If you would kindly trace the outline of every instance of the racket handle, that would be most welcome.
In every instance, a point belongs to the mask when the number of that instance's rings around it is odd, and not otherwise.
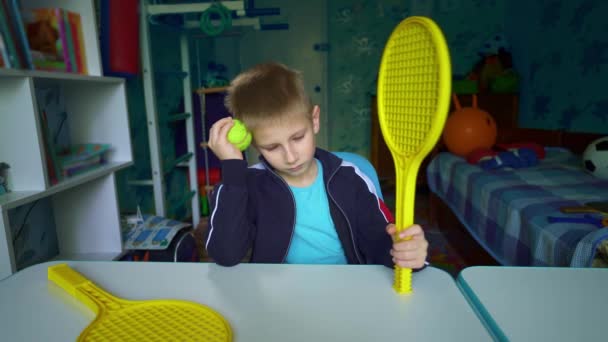
[[[129,305],[128,302],[112,295],[101,288],[81,274],[71,268],[66,264],[60,264],[49,267],[48,272],[48,278],[59,286],[75,298],[83,303],[90,308],[93,312],[97,314],[102,310],[117,310]]]
[[[90,282],[89,280],[71,268],[66,264],[57,264],[48,268],[48,279],[52,281],[63,289],[71,295],[77,297],[76,293],[78,288]]]
[[[101,307],[98,301],[103,301],[102,298],[95,298],[90,293],[92,288],[94,290],[98,297],[113,297],[98,287],[91,281],[70,267],[66,264],[58,264],[48,268],[48,279],[52,281],[72,296],[83,303],[95,313],[97,314]]]
[[[394,286],[395,291],[401,294],[408,294],[412,292],[411,281],[411,269],[395,266],[394,275]]]

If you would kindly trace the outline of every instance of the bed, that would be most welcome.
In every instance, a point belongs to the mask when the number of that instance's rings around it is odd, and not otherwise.
[[[559,211],[561,207],[582,205],[588,201],[608,201],[608,180],[601,180],[586,173],[581,168],[580,154],[589,143],[602,135],[510,127],[506,125],[500,128],[498,142],[517,142],[530,141],[546,146],[546,157],[536,166],[517,170],[505,169],[486,171],[446,151],[442,145],[438,145],[427,167],[427,182],[430,193],[430,216],[450,240],[455,239],[460,242],[465,241],[458,250],[470,264],[496,264],[512,266],[548,266],[581,267],[606,266],[608,258],[608,228],[601,228],[585,223],[548,223],[548,216],[567,216]]]

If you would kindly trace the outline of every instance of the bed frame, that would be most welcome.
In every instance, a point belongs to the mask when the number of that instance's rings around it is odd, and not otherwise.
[[[495,95],[481,97],[479,101],[479,107],[492,113],[500,113],[494,116],[498,127],[497,143],[532,142],[545,146],[553,146],[567,148],[577,154],[581,154],[590,142],[606,135],[590,133],[569,132],[558,130],[531,129],[517,127],[517,96],[512,94]],[[498,262],[479,245],[446,204],[433,192],[429,191],[429,216],[431,223],[441,231],[459,255],[463,257],[468,266],[479,265],[498,265]],[[430,156],[429,160],[439,153],[448,150],[440,140]],[[470,96],[464,97],[459,96],[462,106],[467,106],[470,102]],[[492,111],[485,108],[496,108]]]

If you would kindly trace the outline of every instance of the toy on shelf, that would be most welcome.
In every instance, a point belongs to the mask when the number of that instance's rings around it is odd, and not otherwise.
[[[453,95],[454,105],[456,109],[447,119],[443,133],[443,140],[449,151],[461,157],[465,157],[475,150],[480,149],[489,149],[495,144],[497,135],[497,129],[495,119],[488,113],[478,108],[477,101],[477,96],[473,93],[472,107],[461,107],[460,103],[457,96]]]
[[[48,279],[60,287],[92,310],[96,316],[92,321],[80,334],[77,341],[95,340],[102,336],[104,340],[139,341],[146,341],[170,338],[176,340],[201,341],[232,341],[231,327],[224,317],[212,309],[204,305],[190,301],[163,299],[132,301],[113,296],[66,264],[58,264],[48,267]]]
[[[583,154],[583,165],[584,169],[596,177],[603,179],[608,179],[608,136],[596,140],[590,143],[585,150]]]
[[[227,69],[225,65],[223,64],[213,62],[209,62],[207,66],[207,71],[205,77],[204,84],[206,88],[215,88],[224,87],[228,85],[229,81],[226,75]]]
[[[454,92],[458,94],[470,94],[479,92],[483,93],[487,92],[498,93],[513,93],[517,92],[519,85],[519,76],[513,68],[512,58],[508,42],[503,35],[497,34],[487,40],[477,52],[480,58],[478,62],[474,65],[473,70],[463,78],[455,81]]]

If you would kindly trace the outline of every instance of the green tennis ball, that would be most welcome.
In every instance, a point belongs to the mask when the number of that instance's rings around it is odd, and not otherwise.
[[[230,142],[242,151],[244,151],[250,144],[252,139],[252,135],[247,129],[245,125],[238,119],[234,119],[234,124],[229,131],[227,135],[227,140]]]

